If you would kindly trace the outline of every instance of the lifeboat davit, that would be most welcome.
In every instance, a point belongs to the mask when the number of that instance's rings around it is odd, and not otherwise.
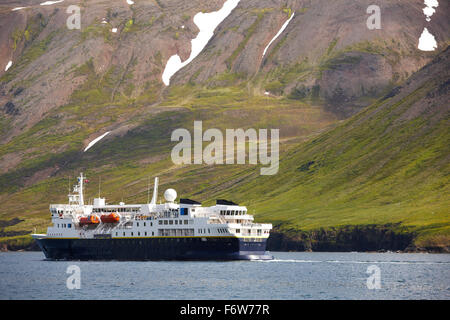
[[[95,215],[91,215],[86,217],[82,217],[79,219],[79,223],[82,227],[82,225],[92,225],[100,223],[100,222],[99,218]]]
[[[112,214],[102,215],[100,218],[103,224],[104,223],[115,223],[119,222],[120,218],[120,216],[116,213],[110,213]]]

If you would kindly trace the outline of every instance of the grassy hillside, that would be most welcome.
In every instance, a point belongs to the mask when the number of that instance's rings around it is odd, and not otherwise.
[[[409,79],[402,87],[398,87],[385,97],[350,119],[331,130],[308,142],[291,149],[282,159],[279,174],[272,177],[259,177],[232,190],[226,195],[247,203],[258,212],[262,220],[283,223],[285,229],[292,228],[306,230],[347,225],[398,223],[418,233],[417,244],[448,244],[450,239],[449,159],[450,155],[449,109],[449,50],[447,49],[431,64]]]
[[[217,197],[229,198],[248,206],[258,219],[279,225],[279,230],[290,233],[294,230],[304,231],[351,225],[393,224],[397,229],[417,233],[416,246],[448,246],[450,234],[449,163],[450,148],[448,92],[449,88],[449,53],[448,48],[429,65],[362,112],[319,135],[314,136],[304,143],[289,139],[281,143],[282,154],[279,173],[273,176],[260,176],[258,167],[247,165],[210,166],[200,165],[176,166],[170,161],[170,147],[167,142],[173,129],[179,127],[191,127],[194,119],[202,119],[210,126],[225,127],[235,120],[224,117],[216,118],[217,108],[201,107],[201,100],[207,98],[199,92],[184,100],[185,108],[175,113],[163,112],[151,118],[142,126],[120,137],[101,143],[85,154],[79,153],[67,161],[65,173],[72,173],[72,179],[81,167],[92,178],[87,190],[87,199],[97,195],[97,178],[102,177],[102,192],[112,202],[123,200],[130,202],[146,200],[149,177],[158,175],[162,183],[160,193],[168,187],[175,187],[180,195],[192,197],[211,205]],[[47,206],[49,202],[64,201],[69,182],[67,176],[57,175],[2,198],[6,211],[1,218],[20,216],[24,221],[4,229],[11,231],[29,229],[37,225],[42,232],[48,223]],[[271,121],[295,106],[285,100],[276,100],[276,105],[271,104],[264,107],[255,102],[255,106],[272,112]],[[213,95],[224,106],[222,112],[234,110],[232,100],[220,100],[220,94]],[[266,123],[265,117],[255,117],[251,124],[255,127]],[[311,108],[297,104],[295,108]],[[184,96],[177,92],[175,97]]]
[[[209,12],[219,9],[222,2],[172,0],[166,7],[152,0],[142,0],[131,6],[122,1],[84,3],[82,30],[67,30],[64,5],[39,6],[13,11],[6,5],[1,7],[0,47],[0,65],[14,59],[11,69],[0,73],[0,242],[21,247],[30,241],[28,234],[33,231],[44,232],[49,224],[48,204],[65,202],[69,186],[81,170],[91,179],[85,198],[89,200],[97,195],[100,176],[102,181],[102,194],[110,202],[146,202],[148,182],[158,175],[162,184],[160,194],[168,187],[177,188],[178,194],[212,204],[216,198],[229,198],[248,206],[257,219],[275,223],[281,232],[313,231],[325,228],[390,224],[399,230],[418,233],[417,244],[449,245],[448,182],[448,50],[429,66],[415,75],[411,75],[434,58],[437,53],[417,50],[417,37],[424,28],[417,21],[423,18],[423,0],[381,1],[381,6],[391,13],[380,30],[367,31],[364,10],[371,3],[361,0],[349,4],[343,0],[269,5],[263,1],[243,1],[217,29],[214,36],[199,56],[174,76],[169,87],[162,85],[161,76],[169,56],[178,53],[184,61],[189,55],[190,42],[198,32],[192,18],[198,11]],[[259,165],[174,165],[171,160],[171,132],[177,128],[192,129],[194,120],[202,120],[204,129],[213,128],[280,128],[280,173],[269,177],[260,176]],[[448,4],[442,3],[433,18],[433,31],[441,51],[449,42],[448,21],[445,14]],[[262,51],[293,11],[296,16],[263,57]],[[87,152],[82,152],[88,143],[107,131],[111,133]]]

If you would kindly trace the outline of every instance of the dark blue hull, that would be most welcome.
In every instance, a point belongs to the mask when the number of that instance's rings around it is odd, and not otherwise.
[[[248,241],[248,239],[228,237],[172,237],[149,238],[99,239],[54,239],[48,238],[36,239],[39,246],[44,253],[47,259],[58,260],[126,260],[130,261],[149,260],[252,260],[256,259],[269,260],[274,258],[266,252],[266,239],[257,239],[261,241]]]

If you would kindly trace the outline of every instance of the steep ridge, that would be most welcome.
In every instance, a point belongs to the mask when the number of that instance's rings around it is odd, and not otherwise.
[[[260,213],[259,218],[268,221],[278,221],[280,229],[288,233],[297,230],[311,231],[331,227],[336,238],[336,230],[350,225],[381,225],[390,224],[392,230],[409,233],[414,238],[416,247],[440,248],[449,251],[450,223],[449,173],[450,169],[450,48],[447,48],[429,64],[375,103],[335,128],[291,149],[281,160],[279,174],[272,177],[259,177],[241,185],[225,196],[232,196],[236,199],[250,203]]]

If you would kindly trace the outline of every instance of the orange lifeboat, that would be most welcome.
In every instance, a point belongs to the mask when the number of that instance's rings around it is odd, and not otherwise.
[[[119,222],[120,218],[120,216],[116,213],[112,213],[107,215],[102,215],[100,218],[103,224],[104,223],[115,223]]]
[[[99,218],[95,215],[91,215],[87,217],[82,217],[79,219],[79,223],[82,227],[84,225],[89,225],[98,224],[100,222]]]

